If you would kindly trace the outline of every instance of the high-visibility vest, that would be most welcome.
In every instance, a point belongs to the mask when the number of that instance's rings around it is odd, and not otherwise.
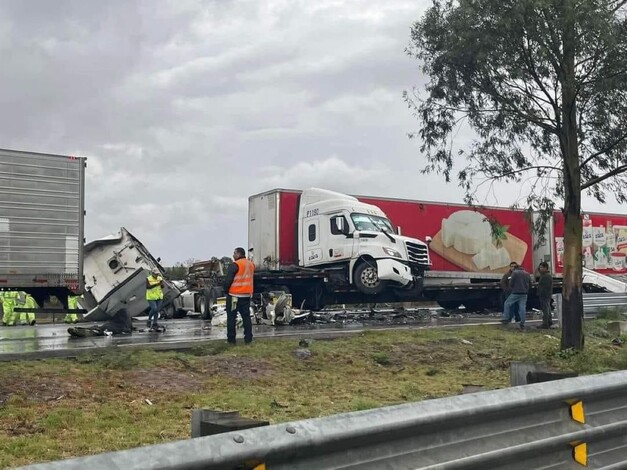
[[[234,262],[238,265],[238,270],[229,289],[229,295],[240,296],[252,295],[253,291],[253,286],[254,264],[246,258],[240,258]]]
[[[37,303],[33,297],[29,294],[26,294],[26,297],[25,308],[35,309],[39,308]]]
[[[68,308],[71,309],[77,309],[79,308],[78,301],[78,296],[69,296],[68,299]]]
[[[160,276],[156,276],[155,278],[152,274],[147,277],[148,282],[151,287],[146,289],[146,300],[162,300],[164,297],[163,291],[161,287],[161,283],[164,279]]]

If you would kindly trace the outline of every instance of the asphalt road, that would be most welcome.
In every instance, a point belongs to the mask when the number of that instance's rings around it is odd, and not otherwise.
[[[134,320],[134,326],[138,329],[131,335],[108,336],[85,338],[73,338],[67,332],[68,325],[62,323],[30,326],[0,327],[0,361],[54,357],[69,357],[85,352],[97,352],[106,349],[125,349],[148,348],[163,350],[188,349],[205,341],[226,339],[226,331],[224,327],[212,326],[209,322],[192,317],[183,319],[162,321],[167,327],[166,333],[148,332],[143,318]],[[498,324],[499,317],[495,315],[454,315],[442,318],[436,311],[421,310],[413,312],[400,312],[387,311],[371,313],[362,311],[355,313],[336,312],[334,321],[285,326],[254,325],[254,336],[258,338],[309,337],[329,337],[357,333],[371,329],[393,329],[451,327],[475,324]],[[89,323],[80,323],[79,326],[89,326]],[[241,342],[241,330],[238,330],[238,336]],[[528,321],[534,321],[529,316]]]

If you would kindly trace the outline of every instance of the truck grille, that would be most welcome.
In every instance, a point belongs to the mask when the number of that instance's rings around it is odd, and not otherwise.
[[[425,245],[419,244],[411,242],[406,242],[406,246],[410,263],[415,263],[421,265],[427,266],[431,263],[429,262],[428,247]]]

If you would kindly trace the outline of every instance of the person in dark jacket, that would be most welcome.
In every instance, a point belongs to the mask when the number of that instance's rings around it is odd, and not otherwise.
[[[252,331],[252,323],[250,313],[250,303],[253,292],[254,263],[247,259],[243,248],[239,247],[234,250],[234,263],[228,267],[224,283],[224,289],[227,294],[226,302],[227,322],[227,341],[231,344],[236,344],[236,320],[238,312],[242,318],[244,331],[244,339],[247,344],[251,343],[253,338]]]
[[[505,302],[504,311],[504,318],[500,321],[504,324],[510,323],[512,319],[514,310],[518,312],[520,319],[520,328],[525,329],[526,307],[528,293],[531,287],[531,276],[526,272],[522,266],[518,266],[512,273],[510,280],[511,293]]]
[[[553,291],[553,281],[551,273],[549,271],[549,266],[547,262],[541,262],[538,268],[539,274],[538,285],[537,287],[539,300],[542,312],[542,324],[539,328],[548,329],[552,327],[552,321],[551,302]]]
[[[511,276],[513,271],[518,267],[518,262],[512,261],[509,266],[509,270],[503,274],[500,282],[501,292],[501,299],[500,306],[504,312],[504,308],[505,302],[511,293],[510,282]],[[515,320],[520,321],[519,315],[517,311],[515,313]]]

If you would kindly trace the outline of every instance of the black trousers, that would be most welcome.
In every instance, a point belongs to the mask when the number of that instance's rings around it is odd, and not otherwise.
[[[227,322],[227,339],[229,343],[236,343],[236,324],[237,314],[239,313],[242,317],[244,332],[244,338],[246,343],[250,343],[253,339],[252,330],[252,323],[250,313],[250,297],[239,297],[235,298],[227,294],[226,302]],[[236,308],[233,308],[233,301],[236,299]]]
[[[549,297],[539,297],[541,309],[542,311],[543,317],[542,326],[548,327],[552,325],[551,299],[550,295]]]

